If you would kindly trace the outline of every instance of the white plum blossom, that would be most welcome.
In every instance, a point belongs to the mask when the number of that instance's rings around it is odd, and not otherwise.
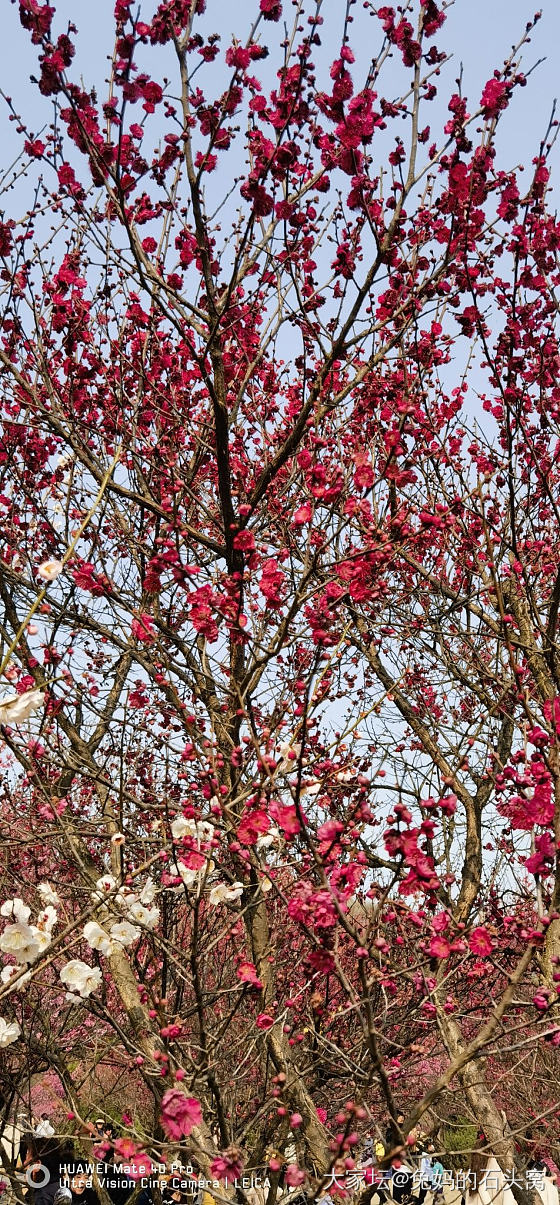
[[[114,891],[117,885],[116,880],[112,875],[107,873],[98,879],[96,883],[96,889],[91,895],[92,900],[97,903],[102,902],[108,895]]]
[[[115,898],[115,904],[119,907],[128,908],[133,904],[137,902],[138,898],[137,893],[127,886],[123,886],[119,891]]]
[[[62,561],[53,558],[45,561],[40,565],[37,571],[39,577],[46,582],[52,582],[62,573],[64,566]]]
[[[150,905],[153,901],[157,892],[157,887],[153,879],[149,877],[146,882],[139,895],[140,902],[145,905]]]
[[[265,833],[258,836],[256,842],[255,848],[258,853],[276,843],[280,838],[280,834],[279,829],[275,826],[271,826],[271,828]]]
[[[4,917],[12,917],[17,921],[25,925],[28,921],[31,913],[30,907],[24,904],[23,900],[16,896],[15,898],[6,900],[0,907],[0,915]]]
[[[19,976],[16,982],[13,984],[12,991],[16,992],[22,989],[31,980],[31,972],[27,971],[21,975],[22,966],[17,965],[8,965],[4,967],[0,973],[0,979],[4,984],[8,984],[17,976]]]
[[[61,903],[58,895],[49,882],[46,881],[39,884],[37,889],[44,904],[56,907]]]
[[[321,790],[321,784],[319,780],[314,778],[304,781],[300,788],[300,794],[303,795],[316,796]]]
[[[137,927],[132,925],[126,921],[121,921],[112,925],[110,931],[111,938],[115,941],[124,946],[130,945],[140,937],[142,931]]]
[[[22,922],[17,922],[13,925],[8,925],[0,937],[0,949],[5,953],[11,955],[20,963],[34,962],[40,951],[40,944],[38,938],[38,931]]]
[[[106,894],[114,890],[116,886],[116,879],[110,874],[105,874],[97,880],[96,887],[102,892]]]
[[[82,931],[84,937],[90,948],[97,950],[103,955],[107,956],[113,952],[114,944],[109,934],[95,921],[89,921],[84,927]]]
[[[209,904],[216,905],[225,902],[233,902],[240,898],[244,889],[244,885],[238,881],[231,885],[221,882],[211,889],[209,896]]]
[[[94,968],[79,959],[72,959],[60,970],[60,978],[62,982],[73,994],[76,994],[85,999],[100,987],[102,980],[102,974],[100,968]]]
[[[19,1024],[16,1022],[7,1022],[4,1018],[0,1017],[0,1048],[4,1048],[12,1044],[19,1038],[21,1031]]]
[[[260,887],[263,894],[268,893],[272,889],[273,885],[271,880],[268,876],[264,875],[260,878]]]
[[[44,930],[49,934],[57,921],[57,911],[52,905],[48,905],[38,914],[37,921],[37,929]]]
[[[179,840],[186,836],[191,837],[196,840],[199,845],[204,842],[210,842],[214,835],[214,826],[208,822],[204,821],[199,821],[180,815],[172,820],[171,831],[174,840]]]
[[[19,694],[11,694],[0,701],[0,724],[5,725],[13,723],[17,724],[26,719],[43,706],[45,696],[43,691],[36,689]]]
[[[291,772],[298,762],[301,756],[302,746],[300,742],[292,743],[285,741],[279,747],[278,752],[280,756],[276,769],[278,773],[283,774]]]
[[[48,948],[51,943],[51,936],[50,932],[32,924],[29,928],[36,943],[38,948],[38,954],[43,953]]]
[[[150,929],[154,928],[159,921],[160,911],[157,907],[146,907],[142,902],[138,901],[130,906],[129,911],[129,915],[132,920]]]

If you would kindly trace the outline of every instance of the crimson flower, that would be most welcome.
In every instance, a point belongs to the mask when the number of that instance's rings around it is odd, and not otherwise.
[[[194,1098],[188,1097],[178,1089],[172,1088],[167,1091],[162,1100],[161,1119],[164,1130],[172,1140],[178,1140],[185,1136],[189,1136],[194,1126],[200,1125],[202,1118],[200,1102]]]

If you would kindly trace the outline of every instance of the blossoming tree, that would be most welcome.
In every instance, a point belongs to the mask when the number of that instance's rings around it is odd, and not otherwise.
[[[70,1031],[118,1055],[154,1098],[158,1121],[153,1133],[127,1109],[120,1151],[128,1157],[180,1140],[200,1168],[230,1187],[240,1169],[268,1168],[272,1204],[289,1144],[288,1185],[351,1169],[359,1133],[407,1109],[399,1144],[423,1117],[443,1117],[454,1092],[509,1171],[526,1124],[505,1087],[514,1067],[538,1066],[544,1088],[530,1106],[544,1124],[557,1067],[560,928],[557,623],[559,603],[557,305],[559,226],[546,206],[551,125],[524,183],[496,158],[496,130],[514,92],[526,83],[519,60],[532,28],[474,101],[457,89],[441,103],[446,8],[431,0],[329,13],[327,63],[320,3],[297,0],[291,26],[279,0],[247,3],[248,25],[222,44],[203,0],[116,1],[110,81],[103,96],[73,71],[77,30],[39,0],[20,0],[46,121],[39,135],[25,117],[25,97],[8,101],[22,139],[22,157],[5,178],[0,242],[2,293],[0,510],[4,880],[0,1041],[16,1071],[26,1044],[56,1069],[72,1114],[83,1109],[68,1048],[52,1037]],[[31,202],[16,211],[22,173]]]

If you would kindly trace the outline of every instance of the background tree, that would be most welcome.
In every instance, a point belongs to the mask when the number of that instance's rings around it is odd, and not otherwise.
[[[2,671],[15,692],[0,703],[8,754],[3,787],[5,1018],[57,1069],[72,1114],[83,1109],[71,1064],[73,1041],[49,1040],[38,1006],[59,1035],[82,1033],[150,1090],[161,1128],[131,1114],[123,1155],[180,1138],[201,1169],[229,1182],[240,1168],[270,1167],[272,1205],[283,1155],[295,1135],[287,1183],[351,1168],[359,1131],[408,1109],[400,1138],[457,1092],[507,1170],[514,1166],[517,1121],[509,1084],[526,1052],[556,1075],[558,922],[557,617],[556,305],[558,225],[547,208],[549,129],[526,184],[497,164],[496,129],[514,91],[526,83],[519,60],[532,26],[473,107],[457,85],[442,122],[435,104],[445,52],[437,47],[446,12],[433,1],[364,10],[372,59],[351,45],[352,3],[340,22],[340,54],[325,64],[320,4],[296,4],[291,28],[278,0],[259,0],[250,29],[223,48],[202,0],[167,0],[140,13],[118,0],[110,80],[104,97],[73,74],[75,27],[61,28],[50,5],[23,0],[19,14],[39,57],[38,89],[53,118],[39,136],[12,110],[23,140],[22,158],[4,180],[2,392]],[[21,219],[10,209],[21,172],[34,199]],[[532,1110],[549,1123],[548,1088]]]

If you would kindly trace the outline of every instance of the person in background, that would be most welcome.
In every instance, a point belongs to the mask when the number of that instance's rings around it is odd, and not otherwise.
[[[35,1135],[38,1137],[43,1137],[48,1138],[54,1136],[55,1132],[55,1129],[49,1119],[48,1115],[45,1111],[41,1116],[39,1123],[35,1126]]]
[[[99,1199],[94,1189],[88,1182],[90,1178],[85,1171],[74,1176],[69,1179],[67,1185],[62,1186],[59,1191],[65,1194],[65,1199],[58,1199],[58,1192],[55,1197],[52,1205],[99,1205]]]
[[[417,1196],[418,1205],[422,1205],[429,1190],[431,1190],[432,1180],[432,1159],[434,1152],[434,1146],[431,1142],[426,1145],[420,1140],[417,1144],[417,1151],[419,1174],[419,1190]]]
[[[73,1157],[66,1147],[53,1138],[33,1135],[27,1151],[23,1166],[27,1182],[32,1191],[33,1205],[54,1205],[54,1199],[57,1192],[60,1188],[65,1166]]]
[[[444,1198],[443,1190],[444,1170],[443,1165],[435,1155],[435,1149],[433,1143],[429,1143],[427,1150],[427,1154],[429,1155],[431,1163],[430,1172],[430,1185],[433,1196],[432,1201],[434,1205],[439,1202],[443,1202]]]
[[[381,1168],[381,1163],[385,1155],[385,1146],[378,1138],[375,1142],[372,1136],[367,1136],[364,1141],[359,1168],[366,1172],[366,1184],[376,1186],[372,1196],[377,1196],[380,1205],[387,1201],[389,1195],[390,1169]]]
[[[398,1156],[400,1167],[393,1166],[392,1173],[392,1191],[393,1199],[400,1205],[406,1205],[413,1200],[414,1175],[415,1171],[414,1153],[416,1132],[412,1130],[408,1136],[406,1150]],[[399,1129],[403,1129],[404,1117],[402,1113],[397,1115],[397,1122]],[[398,1145],[398,1138],[394,1129],[395,1145]]]
[[[396,1114],[395,1121],[391,1120],[387,1126],[385,1144],[388,1151],[399,1144],[397,1129],[401,1130],[405,1120],[404,1114],[400,1111]]]
[[[31,1130],[27,1129],[21,1133],[17,1165],[23,1168],[26,1163],[26,1159],[29,1151],[33,1146],[35,1136]]]

